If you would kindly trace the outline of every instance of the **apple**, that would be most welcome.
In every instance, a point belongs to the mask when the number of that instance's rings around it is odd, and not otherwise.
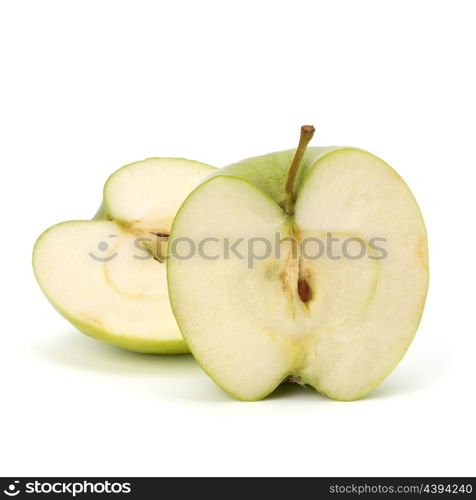
[[[192,191],[175,217],[169,243],[168,275],[169,297],[179,327],[194,357],[214,381],[227,392],[241,400],[263,399],[285,380],[307,385],[335,400],[353,400],[361,397],[379,384],[395,367],[411,343],[421,318],[428,287],[427,235],[420,210],[411,192],[400,176],[382,160],[365,151],[349,147],[306,148],[314,130],[313,126],[303,126],[299,148],[244,160],[215,172]]]
[[[33,268],[41,288],[54,307],[83,333],[112,344],[138,352],[171,354],[189,352],[174,319],[168,299],[165,262],[167,241],[173,219],[183,200],[200,181],[215,169],[211,166],[184,159],[152,158],[125,166],[111,175],[105,184],[103,202],[94,220],[62,222],[48,229],[38,239],[33,250]]]

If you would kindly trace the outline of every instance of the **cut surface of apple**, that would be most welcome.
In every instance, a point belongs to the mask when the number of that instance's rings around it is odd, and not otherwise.
[[[110,176],[105,185],[103,203],[94,220],[64,222],[51,227],[39,237],[33,252],[33,265],[36,277],[43,291],[58,311],[84,333],[118,346],[139,352],[173,354],[189,352],[173,316],[168,298],[164,257],[173,218],[184,199],[196,185],[216,169],[204,164],[184,159],[152,158],[125,166]]]
[[[367,152],[352,148],[309,148],[304,155],[292,185],[290,210],[286,209],[286,179],[296,150],[286,151],[249,159],[217,171],[194,190],[178,212],[173,225],[168,270],[169,295],[178,324],[195,358],[218,385],[239,399],[256,400],[266,396],[285,380],[307,384],[334,399],[353,400],[363,396],[382,381],[402,358],[418,327],[428,287],[428,264],[426,231],[417,203],[403,180],[383,161]]]

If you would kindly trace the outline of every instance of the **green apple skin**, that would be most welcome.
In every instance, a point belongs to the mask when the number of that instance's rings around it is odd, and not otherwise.
[[[294,183],[294,192],[296,199],[306,186],[314,171],[320,166],[320,161],[345,152],[361,152],[374,158],[385,165],[407,192],[408,196],[414,203],[421,226],[422,241],[421,252],[421,261],[426,273],[422,280],[422,292],[418,320],[414,322],[414,328],[405,340],[405,347],[401,351],[399,357],[388,367],[386,372],[381,374],[367,385],[349,396],[327,391],[318,385],[315,380],[300,374],[298,383],[312,387],[329,398],[338,401],[353,401],[361,398],[378,386],[393,370],[403,357],[415,335],[421,320],[429,284],[427,235],[423,219],[417,203],[406,183],[393,168],[374,155],[358,148],[335,146],[328,147],[314,147],[308,148],[303,158]],[[171,240],[182,237],[181,216],[194,196],[216,178],[229,178],[239,179],[260,191],[263,197],[269,198],[281,207],[285,196],[285,187],[290,165],[297,150],[292,149],[246,159],[218,170],[202,182],[186,199],[174,220],[171,233]],[[198,364],[219,387],[238,400],[247,401],[258,401],[268,396],[286,379],[295,375],[294,371],[283,371],[278,382],[250,396],[239,391],[235,391],[226,384],[209,367],[207,362],[203,363],[201,353],[194,348],[193,332],[189,330],[185,320],[186,314],[177,299],[178,284],[175,277],[176,273],[174,259],[170,257],[167,263],[169,294],[173,311],[182,334]]]
[[[110,209],[107,199],[107,192],[110,181],[122,172],[136,165],[149,162],[160,161],[170,162],[173,164],[178,162],[193,165],[201,170],[201,178],[205,177],[217,169],[206,164],[181,158],[149,158],[145,160],[125,165],[110,175],[104,186],[103,200],[92,220],[81,220],[61,222],[45,230],[38,238],[33,249],[33,257],[32,261],[34,274],[41,289],[52,306],[66,319],[80,331],[90,337],[120,348],[139,353],[168,355],[181,354],[186,354],[190,352],[184,338],[166,339],[142,338],[137,336],[124,334],[117,334],[110,329],[102,328],[82,319],[61,306],[44,286],[35,261],[38,249],[53,230],[62,226],[76,223],[92,225],[109,222],[117,227],[117,231],[125,230],[132,225],[130,221],[118,219]],[[184,198],[190,191],[191,186],[187,186],[183,196]],[[178,207],[173,207],[171,212],[176,211]],[[168,228],[157,228],[161,231]]]

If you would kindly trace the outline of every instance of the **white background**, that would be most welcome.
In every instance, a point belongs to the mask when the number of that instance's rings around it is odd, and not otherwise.
[[[245,1],[18,1],[2,1],[0,9],[0,106],[1,232],[0,475],[475,475],[475,263],[476,107],[474,1]],[[242,158],[295,146],[301,123],[316,124],[315,144],[355,145],[379,155],[395,167],[411,187],[423,210],[430,238],[431,287],[419,333],[403,361],[381,386],[359,402],[338,403],[298,387],[283,387],[263,402],[237,402],[214,385],[189,356],[165,357],[131,354],[83,336],[53,310],[40,291],[31,272],[31,249],[38,234],[57,221],[91,217],[100,203],[103,181],[119,166],[151,156],[181,156],[222,166]]]

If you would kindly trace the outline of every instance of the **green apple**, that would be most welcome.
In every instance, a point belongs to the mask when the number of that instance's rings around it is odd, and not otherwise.
[[[36,277],[44,293],[56,309],[82,332],[112,344],[138,352],[171,354],[189,352],[173,316],[168,299],[165,261],[167,240],[175,214],[186,196],[200,181],[215,170],[211,166],[184,159],[152,158],[125,166],[111,175],[105,184],[103,202],[94,220],[64,222],[51,227],[38,238],[33,253],[33,266]]]
[[[217,171],[192,191],[176,215],[169,244],[168,276],[169,296],[176,319],[193,355],[214,381],[227,392],[242,400],[257,400],[265,397],[285,380],[309,385],[333,399],[354,400],[366,394],[387,376],[403,356],[414,336],[422,314],[428,287],[427,235],[421,213],[411,192],[399,175],[382,160],[365,151],[348,147],[306,148],[314,130],[312,126],[303,126],[299,148],[245,160]]]

